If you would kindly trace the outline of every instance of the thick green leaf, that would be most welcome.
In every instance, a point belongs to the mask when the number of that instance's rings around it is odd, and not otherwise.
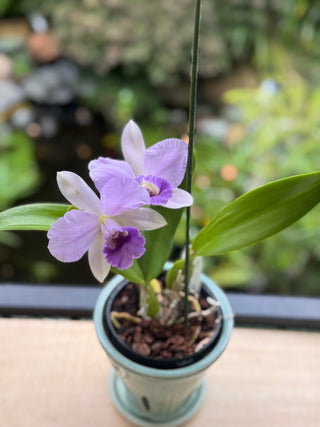
[[[172,250],[175,232],[181,217],[183,209],[170,209],[161,207],[153,208],[156,210],[165,218],[168,224],[160,229],[149,231],[143,233],[146,239],[146,251],[142,258],[141,257],[138,261],[146,283],[159,275],[162,271],[165,263],[168,260]]]
[[[197,256],[214,255],[223,253],[253,244],[279,232],[294,223],[320,202],[320,172],[298,175],[273,182],[260,187],[245,194],[232,202],[219,212],[207,226],[203,228],[193,242],[193,248]]]
[[[48,231],[51,226],[57,219],[65,214],[70,207],[70,205],[60,204],[29,204],[8,209],[0,213],[0,231],[9,230],[37,230]]]
[[[170,209],[159,206],[152,206],[152,208],[158,211],[167,221],[167,225],[157,230],[149,231],[143,233],[146,239],[146,246],[145,244],[146,251],[143,257],[138,260],[145,282],[148,283],[154,278],[158,277],[163,270],[164,265],[168,260],[172,251],[175,233],[180,221],[184,209]],[[179,188],[186,189],[186,176],[185,176]],[[193,163],[195,167],[196,159],[194,154]]]
[[[119,270],[115,268],[111,268],[114,273],[122,275],[125,278],[136,284],[145,284],[145,280],[144,280],[142,272],[138,263],[137,260],[134,260],[133,265],[129,268],[125,270]]]

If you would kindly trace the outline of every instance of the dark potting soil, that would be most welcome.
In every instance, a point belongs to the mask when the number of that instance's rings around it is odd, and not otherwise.
[[[142,355],[157,359],[168,359],[175,358],[180,359],[200,350],[209,342],[217,326],[217,313],[208,316],[190,320],[186,335],[184,331],[184,324],[181,323],[168,327],[163,326],[154,320],[146,320],[141,318],[139,323],[135,323],[126,319],[117,319],[121,326],[117,331],[120,338],[134,351]],[[125,312],[137,317],[139,303],[139,298],[138,293],[132,284],[128,284],[118,295],[115,300],[112,307],[112,311]],[[200,296],[199,302],[202,310],[208,309],[210,305],[204,297]],[[181,317],[183,312],[183,301],[180,301],[178,307],[179,317]],[[196,332],[200,326],[200,331],[195,341],[190,343]],[[192,303],[189,310],[193,311]]]

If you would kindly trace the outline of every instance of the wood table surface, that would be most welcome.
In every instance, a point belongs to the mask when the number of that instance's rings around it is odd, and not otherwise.
[[[0,427],[49,427],[53,426],[70,427],[129,427],[133,425],[122,417],[114,407],[108,394],[107,380],[110,364],[96,336],[93,322],[87,320],[0,318]],[[187,427],[243,427],[281,427],[320,427],[320,332],[314,332],[240,328],[235,328],[229,346],[217,362],[209,368],[207,374],[208,384],[206,397],[203,405],[197,414],[184,425]]]

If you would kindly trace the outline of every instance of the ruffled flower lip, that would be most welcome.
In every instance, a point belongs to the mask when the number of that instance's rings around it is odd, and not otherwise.
[[[140,174],[136,179],[139,184],[148,191],[150,198],[150,203],[153,205],[165,205],[172,196],[173,194],[173,189],[170,183],[166,179],[156,176],[151,175],[145,176]]]
[[[122,270],[129,268],[133,263],[133,259],[141,257],[145,251],[144,244],[145,246],[145,238],[140,233],[139,229],[132,227],[122,227],[119,229],[111,229],[106,236],[103,252],[108,263],[112,266]]]

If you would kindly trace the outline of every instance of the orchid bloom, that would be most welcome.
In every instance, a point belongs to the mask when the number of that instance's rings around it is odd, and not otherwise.
[[[123,131],[121,141],[122,150],[125,161],[106,158],[101,157],[89,163],[90,175],[99,191],[111,178],[116,176],[121,177],[125,176],[137,181],[146,191],[149,196],[149,204],[156,205],[161,205],[165,207],[175,209],[192,205],[193,201],[192,196],[184,190],[177,188],[183,180],[187,163],[188,148],[185,141],[177,139],[166,139],[157,143],[146,149],[142,134],[138,126],[131,119]]]
[[[128,178],[116,177],[107,182],[100,192],[101,200],[79,175],[71,172],[65,171],[57,173],[57,183],[62,194],[69,202],[77,208],[70,210],[53,224],[48,232],[49,243],[47,248],[54,257],[63,262],[76,262],[88,251],[89,266],[95,278],[101,282],[106,278],[111,266],[121,269],[129,268],[133,264],[133,259],[141,257],[145,251],[144,245],[145,241],[139,230],[150,230],[162,227],[167,223],[160,214],[149,208],[141,207],[149,203],[148,198],[141,186],[136,182]]]

